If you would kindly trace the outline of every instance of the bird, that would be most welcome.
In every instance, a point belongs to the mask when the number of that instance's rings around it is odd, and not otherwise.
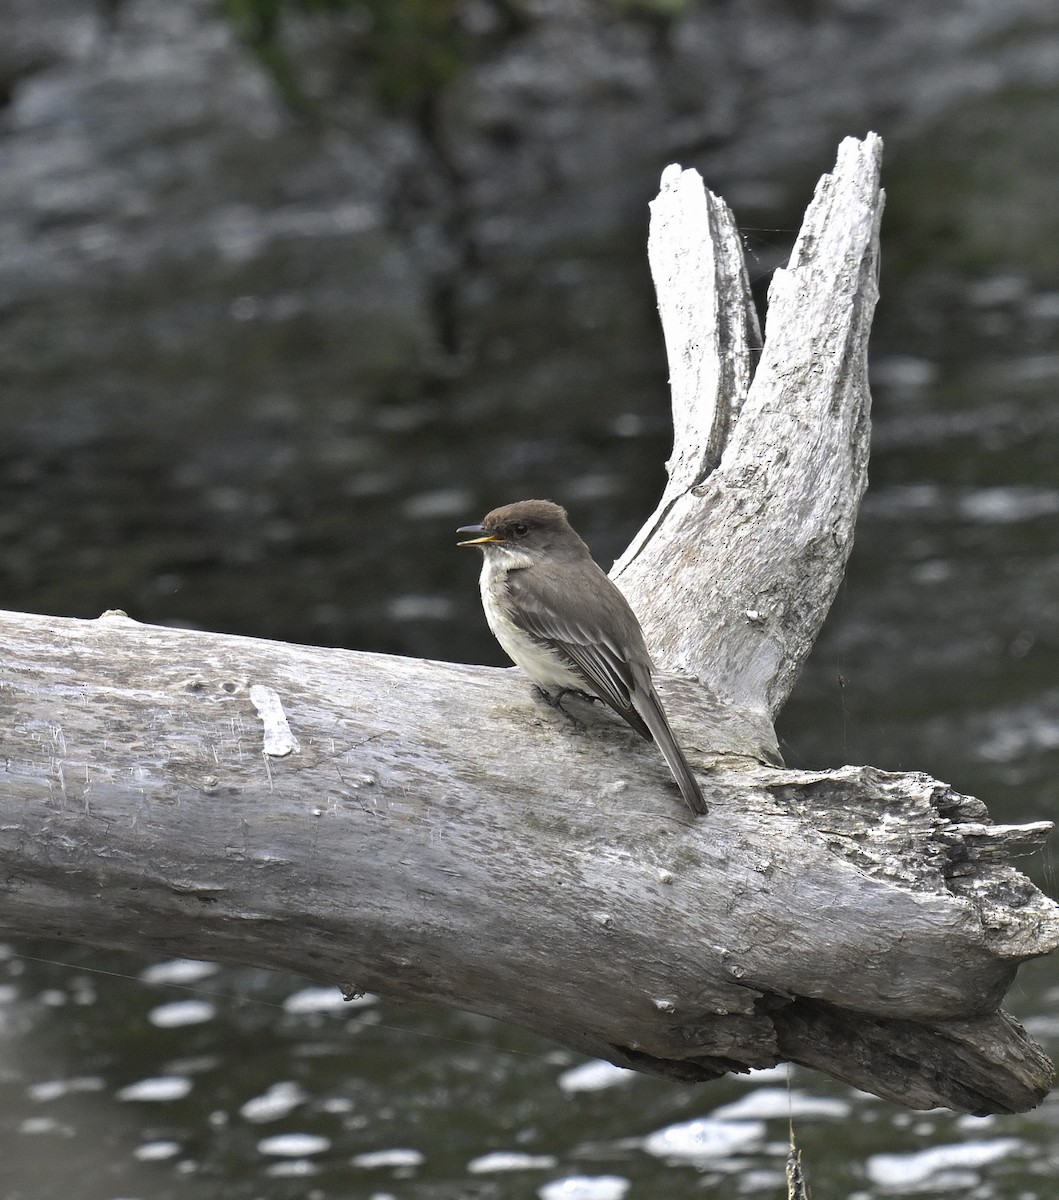
[[[458,527],[459,546],[478,546],[484,554],[479,588],[487,623],[505,653],[526,672],[546,700],[558,708],[564,695],[575,692],[602,701],[644,738],[656,742],[690,811],[699,816],[709,812],[695,775],[672,730],[653,681],[654,668],[639,621],[623,594],[591,557],[591,551],[569,523],[566,509],[551,501],[534,499],[507,504],[488,513],[480,523]]]

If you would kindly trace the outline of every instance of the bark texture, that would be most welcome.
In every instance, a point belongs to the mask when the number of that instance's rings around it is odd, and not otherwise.
[[[751,365],[758,348],[738,234],[724,202],[704,190],[696,172],[668,169],[652,211],[651,260],[670,359],[676,438],[669,483],[655,516],[614,568],[614,575],[640,615],[648,638],[668,667],[699,676],[730,702],[774,717],[785,702],[841,582],[866,481],[870,437],[867,347],[876,299],[882,194],[879,187],[881,140],[843,141],[833,173],[820,180],[787,267],[776,271],[770,288],[766,336],[751,384]]]
[[[581,705],[579,729],[533,697],[521,673],[142,626],[117,613],[90,622],[7,613],[0,620],[0,922],[7,931],[290,969],[351,988],[449,1003],[520,1023],[594,1056],[675,1078],[701,1080],[790,1058],[909,1106],[996,1112],[1031,1108],[1051,1086],[1051,1064],[998,1007],[1020,962],[1059,946],[1059,910],[1011,865],[1011,857],[1039,848],[1051,825],[993,826],[982,803],[926,776],[852,767],[826,773],[776,769],[771,721],[822,621],[847,556],[868,448],[864,347],[874,294],[879,205],[877,140],[843,144],[836,173],[821,184],[791,269],[776,285],[762,361],[746,396],[755,328],[730,216],[691,173],[667,172],[663,190],[693,215],[688,255],[653,248],[679,405],[671,482],[661,506],[619,569],[661,661],[689,666],[716,686],[672,675],[659,682],[677,734],[701,776],[711,815],[695,821],[684,809],[659,756],[607,711]],[[673,302],[668,272],[689,298]]]

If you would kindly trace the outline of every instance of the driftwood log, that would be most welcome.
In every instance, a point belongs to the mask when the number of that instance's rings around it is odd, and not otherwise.
[[[712,809],[702,820],[687,815],[658,755],[608,713],[583,705],[579,730],[535,699],[521,673],[142,626],[117,613],[92,621],[8,614],[0,622],[0,926],[9,932],[281,968],[384,995],[432,999],[519,1023],[588,1054],[684,1081],[792,1060],[913,1108],[942,1105],[978,1113],[1029,1109],[1051,1086],[1051,1064],[999,1006],[1020,962],[1059,945],[1059,912],[1009,861],[1040,846],[1050,825],[994,826],[981,803],[925,776],[854,767],[820,773],[777,767],[772,722],[812,644],[842,575],[865,477],[869,434],[866,344],[876,294],[880,142],[843,142],[834,174],[821,180],[788,267],[776,273],[762,348],[732,216],[692,172],[667,169],[653,215],[651,253],[673,372],[675,439],[670,481],[659,508],[615,569],[667,671],[660,688]]]

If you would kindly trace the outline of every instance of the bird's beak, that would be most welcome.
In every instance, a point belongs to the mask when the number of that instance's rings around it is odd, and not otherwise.
[[[458,542],[457,546],[470,546],[502,542],[506,539],[501,536],[491,532],[482,524],[460,527],[455,531],[459,534],[475,534],[479,536]]]

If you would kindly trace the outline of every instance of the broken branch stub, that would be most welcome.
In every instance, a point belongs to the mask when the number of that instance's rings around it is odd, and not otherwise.
[[[765,339],[752,381],[746,364],[754,346],[738,231],[722,201],[705,192],[697,173],[668,168],[652,214],[652,264],[665,331],[673,389],[675,444],[663,503],[615,566],[613,576],[631,600],[660,664],[694,676],[737,707],[774,718],[789,693],[841,582],[866,477],[870,429],[866,350],[876,298],[880,221],[884,199],[879,184],[881,140],[872,135],[842,142],[833,173],[821,179],[786,268],[777,270],[771,284]],[[704,361],[689,367],[697,352]]]

